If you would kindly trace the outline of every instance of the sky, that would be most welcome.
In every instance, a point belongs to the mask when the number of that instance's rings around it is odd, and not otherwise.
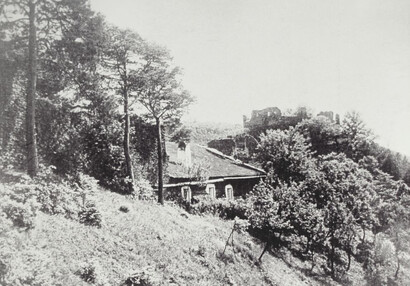
[[[167,47],[173,56],[175,64],[183,69],[183,85],[197,99],[184,119],[202,122],[225,122],[242,124],[242,115],[249,115],[254,110],[277,105],[282,111],[308,105],[316,113],[330,110],[341,115],[353,110],[359,112],[366,124],[378,136],[377,141],[385,147],[410,155],[410,0],[202,0],[91,0],[92,8],[106,16],[107,21],[120,27],[134,30],[147,40]]]

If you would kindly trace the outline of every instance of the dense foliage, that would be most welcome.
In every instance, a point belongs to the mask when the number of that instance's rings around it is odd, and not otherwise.
[[[102,16],[92,11],[87,0],[63,1],[28,1],[12,0],[0,5],[0,72],[1,76],[0,139],[0,167],[28,169],[31,176],[35,176],[38,169],[38,162],[56,167],[55,172],[64,175],[76,176],[80,173],[86,173],[96,178],[103,185],[115,191],[126,193],[138,192],[140,183],[149,179],[153,185],[160,179],[156,161],[162,161],[155,146],[162,146],[164,139],[157,136],[158,130],[149,117],[154,112],[156,117],[161,118],[167,132],[173,132],[186,106],[192,101],[192,97],[181,86],[179,68],[173,64],[171,54],[164,48],[147,42],[135,32],[108,24]],[[33,50],[27,42],[27,35],[38,37],[37,49]],[[151,107],[154,102],[155,107],[146,114],[141,113],[143,107]],[[30,87],[31,98],[25,100],[26,86]],[[25,18],[30,9],[30,26]],[[27,134],[29,124],[35,134]],[[31,103],[30,113],[24,109]],[[36,29],[28,28],[34,25]]]
[[[157,184],[159,201],[163,205],[162,187],[165,137],[175,141],[190,139],[201,143],[239,133],[238,126],[223,127],[207,124],[190,123],[189,128],[180,128],[180,119],[184,110],[194,100],[180,82],[181,72],[166,49],[147,42],[135,32],[107,24],[104,18],[91,10],[86,0],[65,1],[30,1],[10,0],[0,5],[0,169],[26,169],[31,177],[7,186],[7,190],[1,192],[0,213],[0,230],[9,241],[13,241],[13,230],[28,232],[36,227],[35,218],[39,211],[52,215],[59,215],[99,229],[103,224],[101,213],[93,202],[88,200],[88,194],[96,189],[97,180],[103,186],[138,199],[151,200],[154,195],[150,185]],[[361,263],[370,285],[404,284],[401,272],[409,260],[410,216],[410,165],[406,157],[375,144],[372,133],[356,113],[348,113],[340,125],[322,117],[309,118],[303,108],[288,121],[281,121],[276,130],[268,130],[260,136],[254,159],[267,171],[267,179],[255,187],[244,201],[200,200],[185,206],[191,213],[207,213],[230,219],[237,217],[248,220],[250,233],[266,244],[260,258],[267,252],[286,248],[311,264],[311,270],[320,269],[338,280],[351,269],[352,261]],[[0,282],[4,285],[12,250],[17,252],[18,244],[8,249],[0,249]],[[85,281],[94,283],[98,277],[95,265],[84,265],[77,274]],[[196,180],[205,181],[207,177],[206,168],[194,165],[189,171]],[[136,285],[148,279],[144,273],[135,273],[127,278],[125,285]],[[39,286],[43,281],[34,281]],[[130,211],[122,207],[121,212]]]
[[[318,143],[317,138],[309,141],[296,129],[283,130],[271,130],[261,136],[261,142],[257,152],[257,158],[268,173],[268,179],[256,186],[248,198],[250,206],[247,213],[251,232],[266,243],[265,251],[277,250],[284,247],[291,249],[297,255],[312,262],[312,269],[319,266],[335,278],[339,279],[350,269],[353,258],[361,262],[368,276],[368,280],[382,285],[387,279],[400,281],[399,268],[409,253],[404,254],[402,245],[407,243],[405,234],[409,232],[410,212],[408,208],[410,200],[410,188],[402,181],[397,181],[390,175],[381,170],[376,159],[367,155],[372,142],[364,135],[352,136],[345,152],[336,153],[332,152],[324,155],[314,156],[311,142]],[[387,243],[391,245],[389,261],[394,260],[396,266],[393,270],[380,261],[380,243]],[[332,133],[317,126],[317,121],[303,122],[305,127],[314,124],[319,132],[309,131],[317,136],[330,138]]]

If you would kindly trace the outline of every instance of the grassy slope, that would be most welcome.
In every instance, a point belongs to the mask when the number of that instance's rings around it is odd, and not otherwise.
[[[168,206],[163,207],[152,203],[131,201],[120,195],[104,191],[93,196],[102,215],[104,223],[101,229],[86,226],[59,216],[52,216],[39,213],[36,219],[36,228],[27,233],[19,234],[18,253],[13,254],[14,265],[11,274],[20,276],[34,268],[42,270],[37,275],[43,275],[46,281],[51,281],[51,285],[87,285],[73,273],[80,268],[80,262],[97,261],[110,285],[119,285],[130,273],[145,267],[150,267],[158,276],[164,285],[321,285],[316,281],[306,277],[296,269],[290,268],[280,259],[268,255],[264,257],[262,266],[255,266],[253,260],[260,254],[261,248],[250,236],[243,234],[234,236],[234,247],[228,246],[225,258],[220,257],[233,222],[222,221],[213,217],[191,216],[179,208]],[[118,210],[121,205],[129,206],[130,212],[124,214]]]

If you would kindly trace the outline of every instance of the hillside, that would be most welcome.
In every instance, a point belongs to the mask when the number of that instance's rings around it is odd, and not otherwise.
[[[191,141],[197,143],[205,145],[212,140],[217,139],[227,138],[227,136],[234,136],[238,134],[243,133],[243,126],[240,124],[225,123],[205,122],[200,122],[193,121],[189,122],[185,122],[184,124],[191,132],[190,137]]]
[[[78,277],[75,273],[83,265],[92,264],[97,265],[96,274],[108,282],[104,285],[120,285],[130,274],[144,269],[162,285],[323,285],[318,282],[305,276],[295,268],[291,268],[281,259],[266,255],[261,266],[256,266],[255,262],[262,249],[249,235],[235,233],[233,246],[228,246],[225,255],[221,255],[232,226],[232,221],[223,221],[214,217],[189,215],[178,207],[170,206],[161,206],[150,202],[132,201],[123,196],[110,192],[101,190],[92,196],[102,215],[103,223],[101,228],[86,226],[58,215],[53,216],[39,212],[35,219],[35,228],[30,231],[1,234],[5,236],[15,235],[14,243],[17,251],[8,257],[11,266],[7,277],[26,282],[20,285],[89,285]],[[121,206],[128,206],[129,213],[118,211]],[[6,191],[5,185],[0,185],[0,192]],[[3,251],[8,248],[12,245],[2,245]]]

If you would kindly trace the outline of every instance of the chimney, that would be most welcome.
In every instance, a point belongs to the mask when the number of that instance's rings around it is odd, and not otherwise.
[[[182,164],[183,166],[187,167],[191,167],[192,165],[191,155],[190,144],[182,141],[178,144],[177,155],[177,162]]]

